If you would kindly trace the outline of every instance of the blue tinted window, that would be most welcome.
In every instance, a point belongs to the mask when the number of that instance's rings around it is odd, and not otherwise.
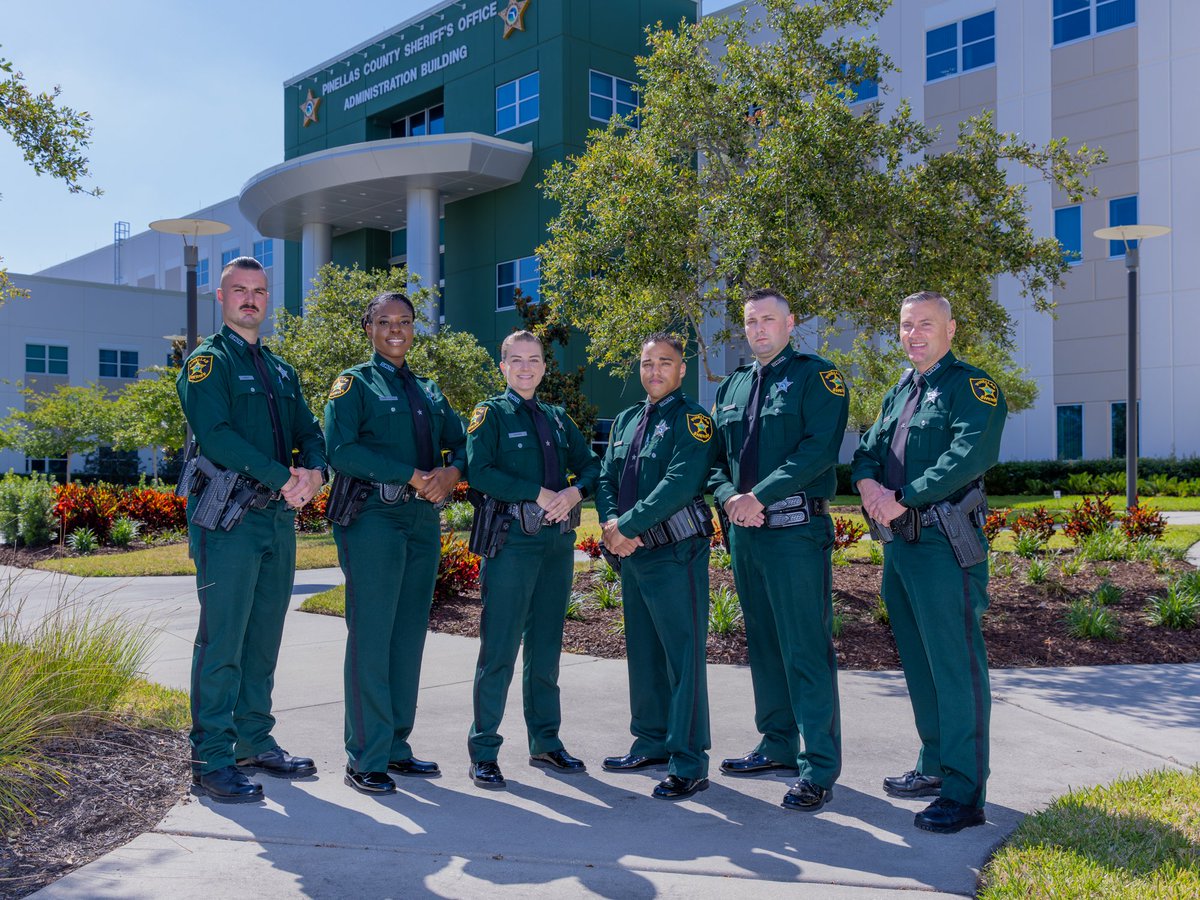
[[[206,290],[209,285],[209,258],[199,260],[197,271],[197,286],[198,290]]]
[[[537,71],[516,80],[497,87],[496,92],[497,103],[496,110],[496,131],[499,133],[523,124],[535,121],[539,118],[540,78]]]
[[[1059,405],[1056,410],[1057,428],[1057,458],[1061,460],[1082,459],[1082,437],[1083,431],[1082,426],[1083,408],[1081,404]]]
[[[993,39],[971,45],[964,45],[962,52],[962,69],[965,71],[993,64],[995,60],[995,43]]]
[[[1055,45],[1084,38],[1135,23],[1136,19],[1136,0],[1054,0],[1052,5],[1053,27],[1053,41]]]
[[[516,102],[516,96],[517,82],[513,81],[502,85],[497,88],[497,107],[514,105]]]
[[[240,257],[240,248],[235,247],[235,248],[221,252],[221,263],[222,269],[234,259]]]
[[[1057,18],[1053,22],[1053,41],[1055,45],[1087,37],[1090,33],[1090,9]]]
[[[927,81],[931,81],[957,73],[957,50],[952,50],[927,57]]]
[[[873,79],[866,79],[853,86],[856,96],[856,102],[878,99],[878,82]]]
[[[995,14],[993,10],[984,14],[963,20],[962,24],[961,40],[964,45],[988,38],[993,38],[995,34]]]
[[[958,40],[957,31],[957,23],[955,23],[927,31],[926,36],[926,51],[927,55],[955,48]]]
[[[1137,195],[1111,199],[1109,203],[1109,226],[1130,225],[1137,224]],[[1109,257],[1125,256],[1125,244],[1121,240],[1110,241]],[[1129,241],[1131,248],[1137,248],[1137,241]]]
[[[1071,12],[1083,9],[1088,9],[1090,5],[1090,0],[1053,0],[1052,11],[1055,17]]]
[[[68,374],[68,348],[64,346],[56,346],[52,345],[47,347],[47,372],[50,374],[60,374],[64,375]]]
[[[592,70],[589,77],[589,114],[592,119],[607,122],[613,115],[628,116],[634,113],[636,108],[636,96],[633,82]]]
[[[531,256],[497,264],[497,310],[512,309],[515,305],[515,294],[518,289],[524,297],[534,302],[540,301],[540,265],[537,256]]]
[[[1135,0],[1096,0],[1096,32],[1098,33],[1131,24],[1135,21]]]
[[[1082,245],[1081,206],[1076,205],[1055,210],[1055,236],[1063,248],[1064,259],[1070,264],[1078,263],[1081,259]]]

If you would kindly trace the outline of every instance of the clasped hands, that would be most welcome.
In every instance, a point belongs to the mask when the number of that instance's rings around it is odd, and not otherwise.
[[[602,524],[602,537],[605,548],[610,552],[621,558],[627,557],[644,544],[637,535],[631,538],[624,535],[618,530],[618,520],[614,517]]]
[[[908,508],[898,502],[895,498],[895,492],[885,487],[874,479],[864,478],[859,481],[856,486],[860,494],[864,507],[871,518],[881,524],[886,525],[907,513]]]
[[[556,523],[565,520],[576,505],[582,501],[582,493],[578,488],[571,486],[559,491],[554,491],[545,487],[540,488],[536,502],[544,510],[544,520],[548,523]]]
[[[433,504],[440,503],[451,493],[461,477],[461,471],[456,466],[445,466],[426,471],[415,469],[408,482],[416,491],[418,496]]]
[[[295,467],[288,467],[292,477],[280,488],[280,494],[290,508],[297,509],[302,507],[315,496],[324,483],[324,477],[321,470]]]
[[[753,493],[733,494],[724,504],[724,510],[731,523],[745,527],[761,527],[765,522],[764,506]]]

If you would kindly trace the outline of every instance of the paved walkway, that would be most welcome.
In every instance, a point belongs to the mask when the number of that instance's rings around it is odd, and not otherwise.
[[[992,768],[987,825],[947,837],[921,832],[910,823],[923,802],[894,800],[881,793],[880,778],[910,768],[917,748],[903,678],[894,672],[841,672],[845,767],[832,803],[816,816],[786,811],[777,806],[789,782],[780,778],[732,779],[714,773],[711,789],[680,805],[653,800],[647,795],[662,772],[614,776],[599,769],[601,757],[628,749],[627,683],[624,662],[563,655],[564,741],[590,766],[587,776],[558,777],[526,765],[518,686],[513,686],[500,761],[511,788],[505,792],[478,791],[466,778],[470,688],[478,641],[441,634],[429,635],[414,744],[418,756],[439,760],[445,774],[436,780],[400,779],[401,792],[387,799],[370,799],[343,786],[341,675],[345,632],[341,619],[290,613],[276,686],[277,737],[286,748],[317,758],[318,776],[293,783],[262,777],[268,800],[259,805],[223,806],[188,796],[151,831],[38,893],[47,898],[415,897],[753,897],[874,898],[971,896],[981,866],[1021,819],[1071,787],[1099,783],[1143,770],[1200,764],[1200,664],[994,671]],[[32,614],[63,596],[91,605],[100,600],[156,629],[150,679],[185,688],[196,616],[192,578],[81,579],[0,568],[0,578]],[[741,666],[709,666],[715,759],[742,754],[755,743],[749,670]],[[300,571],[293,602],[341,581],[338,569]]]

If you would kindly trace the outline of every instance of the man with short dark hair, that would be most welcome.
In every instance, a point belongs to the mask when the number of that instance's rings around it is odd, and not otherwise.
[[[990,689],[981,618],[988,605],[987,543],[981,527],[987,511],[981,485],[984,473],[997,462],[1007,407],[1002,393],[987,373],[956,358],[950,348],[956,329],[949,302],[940,294],[925,290],[905,297],[900,309],[899,338],[913,366],[884,397],[880,415],[862,439],[853,459],[851,478],[873,522],[892,527],[885,535],[882,591],[900,656],[922,746],[914,770],[884,779],[884,792],[899,798],[938,797],[914,818],[916,827],[947,834],[985,822],[984,806],[988,773]],[[945,521],[957,512],[962,527],[948,528]]]
[[[325,447],[321,430],[303,398],[295,370],[260,343],[259,332],[267,312],[269,296],[266,274],[258,260],[241,256],[224,267],[216,297],[224,323],[220,332],[203,340],[188,357],[177,379],[177,390],[200,453],[216,467],[243,476],[244,487],[262,500],[261,506],[247,508],[241,521],[230,529],[201,527],[192,522],[200,496],[188,497],[189,547],[196,564],[200,618],[193,658],[191,687],[193,791],[219,802],[249,802],[262,799],[262,787],[245,776],[250,771],[291,779],[315,774],[314,761],[282,751],[272,735],[271,694],[286,609],[293,585],[295,564],[295,511],[311,500],[325,480]]]
[[[604,759],[604,770],[625,772],[668,763],[668,776],[653,789],[652,797],[680,801],[708,787],[708,749],[710,745],[706,664],[711,512],[702,496],[716,450],[711,418],[684,394],[681,383],[686,373],[682,342],[671,334],[654,333],[643,343],[638,371],[648,398],[616,416],[601,471],[596,506],[606,548],[620,559],[633,743],[627,754]]]
[[[757,746],[743,757],[723,759],[720,770],[727,775],[799,774],[781,802],[787,810],[817,811],[829,800],[841,767],[841,741],[836,656],[832,638],[831,555],[834,531],[828,504],[836,489],[835,465],[848,417],[848,392],[841,374],[832,363],[816,355],[797,353],[789,343],[795,322],[786,299],[774,290],[757,290],[745,299],[743,324],[755,363],[740,367],[720,384],[713,409],[720,451],[709,485],[727,517],[735,581],[743,610],[755,703],[755,723],[762,737]]]

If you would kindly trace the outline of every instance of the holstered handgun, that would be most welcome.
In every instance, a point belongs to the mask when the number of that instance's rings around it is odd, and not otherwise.
[[[908,543],[915,543],[919,541],[921,529],[921,518],[919,510],[915,508],[908,508],[905,514],[894,519],[888,525],[891,531],[898,535]]]
[[[227,531],[239,524],[247,511],[252,508],[259,509],[265,508],[273,496],[273,492],[265,486],[253,480],[240,475],[232,497],[226,507],[220,522],[220,527]]]
[[[515,518],[508,510],[508,504],[503,504],[471,487],[468,491],[468,499],[474,508],[474,513],[468,543],[468,549],[479,556],[490,559],[495,557],[505,543],[509,529]]]
[[[645,548],[651,549],[699,536],[711,537],[714,533],[710,509],[702,496],[698,496],[667,519],[649,529],[639,536]]]
[[[985,501],[984,493],[977,486],[972,488],[956,503],[941,501],[932,505],[939,527],[949,542],[959,565],[965,569],[986,561],[986,553],[971,516]]]
[[[374,483],[337,472],[333,481],[325,511],[325,518],[334,524],[344,527],[351,525],[360,513],[366,501],[374,490]]]
[[[602,557],[611,568],[619,574],[621,570],[622,560],[601,542],[599,545]]]
[[[207,530],[214,530],[221,527],[228,531],[232,524],[226,526],[223,521],[226,510],[241,479],[238,473],[218,466],[200,454],[195,455],[196,468],[206,478],[191,517],[191,523]]]
[[[890,543],[894,538],[894,534],[888,526],[879,523],[870,516],[864,507],[861,507],[862,514],[867,523],[870,535],[873,540],[882,543]]]
[[[180,476],[175,489],[175,496],[185,498],[201,489],[203,485],[203,476],[197,464],[197,458],[199,454],[197,442],[193,439],[189,443],[186,449]]]
[[[723,547],[727,552],[731,552],[730,545],[730,521],[726,512],[722,504],[718,502],[716,506],[718,521],[721,531],[721,539]]]

